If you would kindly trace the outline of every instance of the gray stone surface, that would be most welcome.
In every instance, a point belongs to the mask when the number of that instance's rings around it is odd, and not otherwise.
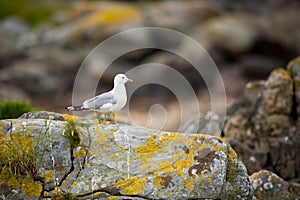
[[[54,113],[40,112],[25,114],[20,119],[4,120],[0,121],[0,130],[2,141],[11,138],[22,139],[26,144],[20,143],[20,148],[36,147],[39,153],[37,157],[38,171],[34,177],[24,176],[5,175],[1,172],[0,181],[1,195],[10,198],[28,198],[35,199],[39,196],[45,198],[64,193],[70,193],[81,199],[96,198],[111,198],[115,196],[121,196],[116,199],[129,198],[144,199],[189,199],[193,198],[232,199],[252,199],[252,194],[250,188],[250,184],[245,166],[237,160],[236,154],[226,140],[215,136],[196,134],[184,134],[158,131],[150,129],[120,124],[101,125],[91,120],[77,119],[73,116]],[[74,131],[78,132],[81,140],[79,146],[71,147],[68,139],[64,136],[66,132],[66,120],[75,119],[79,122]],[[34,192],[29,192],[28,188],[30,188]]]

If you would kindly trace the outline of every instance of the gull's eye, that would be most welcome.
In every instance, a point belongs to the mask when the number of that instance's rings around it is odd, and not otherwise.
[[[124,79],[124,77],[121,78]]]

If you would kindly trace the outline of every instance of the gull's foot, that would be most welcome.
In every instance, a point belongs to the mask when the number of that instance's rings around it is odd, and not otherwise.
[[[97,114],[97,119],[99,124],[102,125],[106,125],[106,119],[104,114],[103,118],[101,113],[97,113],[96,116]]]

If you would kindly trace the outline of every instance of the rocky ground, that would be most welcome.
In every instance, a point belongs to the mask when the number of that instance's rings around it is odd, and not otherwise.
[[[81,119],[72,116],[46,112],[25,113],[20,119],[0,120],[0,144],[2,163],[7,159],[11,161],[0,172],[0,198],[5,199],[64,199],[68,198],[87,199],[200,199],[291,199],[300,198],[300,185],[288,183],[270,171],[262,170],[248,177],[246,166],[238,159],[237,155],[226,139],[214,136],[198,134],[186,134],[163,132],[145,128],[120,124],[101,125],[96,121]],[[28,154],[34,153],[37,164],[34,171],[32,165],[29,171],[28,166],[23,163],[22,168],[15,167],[21,171],[11,171],[14,154],[16,149],[20,153],[18,159],[24,161]],[[70,125],[70,119],[77,122],[74,126]]]
[[[52,111],[64,112],[64,106],[71,104],[72,89],[77,71],[83,60],[92,49],[103,40],[121,31],[131,28],[149,26],[160,26],[180,31],[190,36],[199,42],[208,52],[221,71],[225,84],[229,104],[242,94],[243,88],[247,81],[254,79],[265,78],[274,68],[283,67],[290,60],[298,55],[300,50],[298,1],[266,1],[257,4],[253,2],[211,1],[192,1],[188,3],[181,1],[165,1],[121,2],[91,1],[68,3],[61,1],[50,4],[42,5],[41,11],[46,7],[54,11],[51,16],[33,27],[31,21],[18,17],[23,15],[16,13],[7,16],[0,21],[0,39],[1,43],[0,52],[0,99],[12,98],[17,99],[26,99],[43,108]],[[188,79],[198,95],[204,111],[209,110],[209,99],[204,90],[205,86],[200,77],[194,76],[193,67],[178,57],[162,51],[146,50],[140,50],[124,55],[112,64],[102,77],[98,92],[106,91],[111,88],[111,80],[114,74],[121,71],[126,72],[134,66],[151,62],[166,64],[176,69]],[[172,119],[165,129],[174,131],[179,122],[176,101],[167,91],[160,88],[151,89],[146,87],[136,92],[132,102],[141,106],[132,108],[132,112],[138,124],[145,125],[149,119],[147,112],[150,105],[155,102],[165,105]],[[92,77],[101,65],[99,57],[90,61],[91,65],[89,73]],[[184,44],[177,43],[178,48],[187,52],[194,51]],[[151,35],[143,39],[155,41],[157,36]],[[132,43],[138,43],[139,37],[132,37]],[[145,101],[141,96],[154,97],[149,101]],[[146,77],[158,75],[146,73]],[[110,48],[112,52],[118,46]],[[166,96],[165,100],[160,98]]]

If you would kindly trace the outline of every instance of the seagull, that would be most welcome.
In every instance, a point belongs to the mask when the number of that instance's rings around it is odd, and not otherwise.
[[[105,93],[103,93],[90,99],[86,100],[81,104],[83,105],[74,106],[70,106],[66,108],[69,112],[76,111],[95,111],[101,114],[104,114],[105,118],[104,119],[106,123],[106,116],[108,113],[113,115],[113,119],[112,122],[115,123],[115,119],[114,112],[120,111],[126,104],[127,100],[127,97],[125,84],[128,82],[133,82],[133,80],[128,78],[125,74],[117,74],[114,78],[114,85],[113,89]]]

